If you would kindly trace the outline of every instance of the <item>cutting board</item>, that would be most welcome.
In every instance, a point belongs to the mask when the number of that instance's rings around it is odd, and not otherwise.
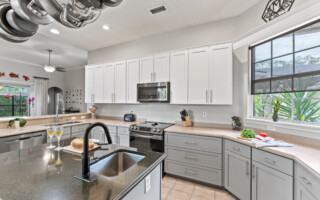
[[[239,136],[238,135],[238,139],[240,139],[250,141],[257,139],[255,138],[246,138]]]
[[[72,145],[68,145],[70,146],[63,147],[63,149],[66,153],[67,152],[75,154],[80,154],[80,156],[83,152],[83,149],[82,148],[80,149],[72,147]],[[88,150],[90,151],[100,148],[100,145],[98,145],[94,144],[94,147],[91,149]]]

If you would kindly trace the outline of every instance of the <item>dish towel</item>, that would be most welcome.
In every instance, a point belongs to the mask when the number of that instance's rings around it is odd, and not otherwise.
[[[252,142],[255,146],[255,147],[259,148],[266,147],[292,147],[295,145],[288,143],[287,143],[281,140],[275,141],[270,140],[264,141],[256,140],[252,140]]]

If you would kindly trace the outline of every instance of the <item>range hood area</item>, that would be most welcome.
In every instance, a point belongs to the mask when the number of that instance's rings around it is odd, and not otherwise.
[[[0,0],[0,36],[1,38],[10,42],[19,43],[24,42],[37,33],[40,25],[49,25],[55,20],[61,24],[69,28],[78,29],[96,21],[100,17],[101,11],[108,7],[117,7],[123,0],[8,0]]]

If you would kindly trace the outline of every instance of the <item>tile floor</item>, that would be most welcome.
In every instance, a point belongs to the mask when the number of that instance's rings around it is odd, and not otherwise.
[[[191,182],[173,177],[169,176],[165,176],[162,182],[162,199],[165,200],[235,200],[234,198],[225,191],[223,190],[210,187],[196,183]]]

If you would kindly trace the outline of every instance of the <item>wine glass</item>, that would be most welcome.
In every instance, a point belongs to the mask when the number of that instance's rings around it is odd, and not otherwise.
[[[47,149],[52,149],[56,147],[57,146],[52,145],[52,139],[54,135],[55,131],[55,127],[53,126],[49,126],[47,129],[47,133],[50,138],[50,146],[47,147]]]
[[[55,150],[55,151],[59,151],[63,149],[60,145],[60,141],[61,137],[63,134],[63,127],[61,126],[57,126],[55,129],[55,136],[57,137],[58,141],[58,146]]]

